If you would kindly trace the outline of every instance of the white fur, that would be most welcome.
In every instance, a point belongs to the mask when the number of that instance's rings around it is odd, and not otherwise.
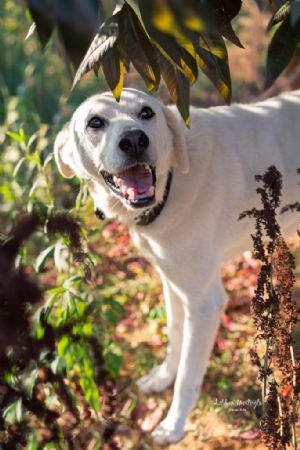
[[[182,438],[186,417],[196,403],[223,309],[226,303],[226,295],[220,277],[220,264],[251,246],[250,234],[253,230],[253,223],[250,219],[236,220],[241,212],[258,205],[254,176],[265,172],[270,165],[276,165],[284,177],[283,203],[299,200],[297,169],[300,165],[300,92],[285,94],[258,104],[202,109],[191,108],[191,129],[185,127],[175,108],[162,106],[152,97],[134,90],[125,90],[118,105],[109,94],[92,97],[80,106],[73,116],[70,126],[58,136],[55,147],[56,160],[62,173],[68,177],[75,174],[87,180],[96,206],[102,209],[107,216],[116,218],[128,224],[134,242],[159,271],[162,280],[168,318],[169,342],[167,357],[164,362],[139,381],[139,387],[144,392],[160,392],[175,381],[173,401],[167,416],[152,434],[157,443],[172,443]],[[175,169],[169,197],[161,215],[149,226],[134,226],[134,219],[141,211],[129,207],[109,190],[99,173],[101,167],[117,173],[123,166],[122,156],[118,144],[122,131],[137,127],[146,132],[150,138],[149,158],[157,169],[156,199],[162,200],[168,171],[171,167]],[[87,118],[96,113],[106,116],[109,126],[96,137],[89,135],[86,128]],[[143,104],[151,106],[157,114],[153,120],[141,122],[136,115]],[[296,230],[297,224],[293,215],[284,215],[284,231]]]

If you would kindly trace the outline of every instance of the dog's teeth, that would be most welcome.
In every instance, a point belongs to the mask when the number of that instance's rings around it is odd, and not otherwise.
[[[120,187],[122,194],[126,197],[124,198],[128,197],[128,194],[127,189],[128,189],[125,185],[121,185]]]
[[[133,188],[128,188],[127,191],[128,196],[130,200],[134,201],[136,198],[136,190]]]

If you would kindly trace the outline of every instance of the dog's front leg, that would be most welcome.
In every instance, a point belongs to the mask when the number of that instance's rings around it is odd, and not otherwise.
[[[168,344],[167,355],[163,363],[153,368],[149,373],[138,380],[137,384],[141,392],[148,394],[152,392],[161,392],[171,385],[175,379],[180,359],[182,341],[183,327],[183,317],[184,313],[181,301],[178,295],[175,293],[166,277],[161,272],[161,277],[166,308],[168,335]]]
[[[157,428],[153,431],[153,437],[156,443],[163,444],[175,442],[182,438],[185,421],[188,414],[197,402],[203,378],[219,324],[222,311],[225,304],[226,295],[220,281],[217,286],[207,292],[205,296],[199,304],[194,304],[186,303],[184,321],[183,338],[180,361],[174,388],[173,400],[169,411],[166,417]]]

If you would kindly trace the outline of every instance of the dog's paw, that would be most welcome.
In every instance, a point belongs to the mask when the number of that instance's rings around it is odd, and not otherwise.
[[[184,433],[183,429],[179,428],[173,428],[169,426],[166,420],[165,420],[160,423],[160,425],[152,432],[152,436],[153,440],[156,444],[163,445],[171,444],[177,442],[182,439]]]
[[[145,394],[162,392],[164,390],[172,384],[175,378],[175,374],[170,372],[167,368],[165,364],[158,365],[160,366],[155,367],[150,371],[148,375],[144,376],[137,381],[137,384],[140,391]]]

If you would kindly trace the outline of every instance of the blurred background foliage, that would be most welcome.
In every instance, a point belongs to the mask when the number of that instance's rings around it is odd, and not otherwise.
[[[1,444],[3,448],[12,448],[9,439],[26,422],[32,432],[28,438],[32,450],[40,448],[72,448],[65,436],[81,436],[87,448],[96,449],[105,444],[113,447],[120,438],[122,448],[152,448],[140,431],[152,428],[169,398],[149,400],[144,411],[139,408],[137,394],[132,382],[133,378],[148,371],[163,354],[166,341],[166,321],[159,281],[148,264],[138,256],[130,244],[127,229],[112,222],[100,222],[94,217],[93,206],[85,188],[77,179],[63,180],[56,169],[52,156],[53,141],[57,132],[70,117],[77,105],[91,94],[108,89],[101,72],[97,78],[91,73],[71,92],[74,72],[65,61],[64,50],[55,31],[43,52],[35,35],[24,41],[32,21],[21,0],[0,0],[0,226],[1,242],[13,230],[21,215],[35,211],[46,218],[42,227],[21,247],[16,260],[16,267],[25,267],[27,276],[39,282],[45,298],[28,312],[32,325],[31,331],[36,339],[42,339],[44,331],[41,316],[52,327],[59,328],[72,323],[72,332],[57,338],[54,354],[46,363],[43,353],[26,368],[16,367],[0,374],[0,383],[8,384],[14,391],[14,396],[0,406],[7,427]],[[300,77],[294,62],[282,78],[278,80],[268,93],[262,93],[265,75],[265,60],[269,38],[265,32],[270,15],[258,10],[256,2],[248,0],[233,25],[245,48],[241,49],[228,44],[229,60],[233,83],[233,101],[249,101],[298,86]],[[215,396],[221,398],[228,395],[233,399],[236,382],[239,387],[239,397],[256,398],[257,394],[247,362],[243,362],[245,348],[250,347],[249,337],[253,331],[249,322],[248,311],[243,295],[243,300],[230,318],[225,316],[208,372],[203,396],[193,417],[197,421],[204,410],[209,412]],[[47,408],[53,409],[61,415],[69,413],[68,407],[58,399],[57,385],[38,370],[41,364],[53,372],[58,370],[78,409],[82,425],[67,416],[66,421],[57,425],[62,432],[55,438],[45,432],[45,426],[29,415],[20,399],[25,391],[24,378],[32,380],[32,386],[37,386],[42,399],[47,398]],[[70,255],[70,238],[65,233],[47,234],[46,221],[62,210],[68,210],[75,219],[81,218],[80,239],[94,266],[93,281],[87,285],[84,278],[84,271]],[[108,422],[114,414],[123,424],[119,438],[112,444],[109,433],[105,434],[105,404],[99,409],[98,402],[107,395],[101,391],[101,381],[88,342],[91,337],[96,338],[103,353],[106,378],[113,381],[120,374],[118,407],[114,406],[108,415]],[[222,103],[219,95],[205,75],[201,74],[191,90],[191,103],[197,106],[210,106]],[[230,411],[226,413],[241,433],[256,423],[256,410],[247,410],[246,414],[235,415]],[[238,266],[239,280],[247,278],[250,291],[255,283],[256,265],[250,258]],[[233,266],[227,266],[225,274],[231,294],[242,288],[242,283],[233,285],[236,273]],[[124,85],[144,89],[142,81],[132,69],[126,76]],[[161,85],[157,95],[163,102],[171,102],[166,87]],[[149,425],[144,416],[150,411],[156,414]],[[105,3],[109,15],[114,9],[113,1]],[[232,322],[241,310],[244,315],[238,316],[239,326]],[[5,398],[0,388],[0,403]],[[75,448],[83,448],[77,441]],[[93,312],[87,316],[86,309]],[[75,316],[78,323],[71,322]]]

